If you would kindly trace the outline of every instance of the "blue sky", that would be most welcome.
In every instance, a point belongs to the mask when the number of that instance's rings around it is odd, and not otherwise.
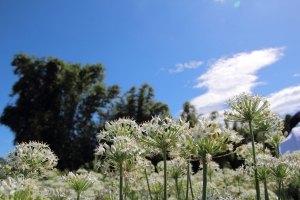
[[[10,64],[13,59],[13,55],[22,52],[40,57],[45,56],[53,56],[68,62],[78,62],[83,64],[101,62],[106,68],[106,85],[119,84],[122,88],[122,93],[129,90],[131,86],[140,86],[147,81],[155,90],[155,99],[168,104],[174,117],[178,116],[184,102],[189,101],[196,106],[199,113],[207,114],[215,110],[222,111],[226,100],[244,91],[265,96],[270,101],[272,111],[279,113],[283,117],[287,114],[293,114],[300,109],[300,17],[299,13],[300,5],[300,0],[138,0],[66,0],[62,1],[54,0],[33,0],[29,1],[17,0],[2,0],[0,4],[0,89],[1,93],[0,108],[1,113],[6,105],[12,101],[8,96],[17,77],[13,75],[13,69]],[[15,136],[6,126],[0,125],[0,156],[5,157],[8,151],[13,149],[12,141]]]

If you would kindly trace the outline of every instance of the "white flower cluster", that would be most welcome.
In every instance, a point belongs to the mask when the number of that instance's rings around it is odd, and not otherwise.
[[[244,92],[239,95],[234,97],[234,98],[227,101],[226,105],[232,108],[229,110],[225,111],[224,116],[225,114],[225,119],[229,121],[242,121],[242,122],[255,120],[262,119],[268,119],[270,116],[269,102],[261,96],[259,95],[252,95],[248,93]]]
[[[177,178],[177,179],[183,175],[187,173],[187,162],[184,158],[180,157],[177,157],[171,160],[167,161],[167,172],[168,176],[175,179]],[[163,163],[164,162],[159,162],[157,166],[157,170],[160,172],[162,172],[164,168]]]
[[[164,150],[171,152],[175,155],[176,150],[180,148],[181,144],[179,141],[184,141],[188,137],[189,131],[189,123],[186,123],[180,120],[176,120],[167,117],[163,119],[161,119],[157,116],[153,117],[151,121],[146,123],[143,123],[141,127],[142,132],[144,133],[141,139],[142,143],[144,143],[148,151],[154,155]]]
[[[209,162],[216,154],[223,153],[227,151],[233,151],[233,144],[238,143],[244,138],[233,130],[227,129],[223,127],[219,124],[214,121],[209,120],[204,118],[202,118],[199,123],[195,127],[191,129],[192,135],[192,140],[189,141],[190,146],[188,147],[192,148],[192,152],[194,152],[194,156],[198,157],[202,157],[203,153],[205,153],[206,159]]]
[[[96,180],[92,175],[88,173],[89,174],[75,174],[71,172],[70,171],[67,175],[62,177],[63,180],[67,182],[70,187],[76,192],[79,197],[81,193],[85,191],[89,188],[92,187],[95,182],[97,182],[97,178]]]
[[[0,199],[11,199],[9,198],[18,199],[29,199],[29,197],[33,197],[37,198],[39,194],[39,188],[37,185],[36,180],[32,179],[26,179],[21,176],[16,178],[15,179],[11,177],[7,177],[6,180],[2,180],[0,184]]]
[[[251,141],[250,143],[242,145],[238,147],[237,148],[236,152],[237,156],[241,159],[244,159],[250,163],[253,164],[253,154]],[[263,154],[265,150],[265,154],[270,154],[270,150],[268,149],[264,149],[263,145],[260,143],[255,143],[255,152],[258,154]]]
[[[57,164],[58,159],[57,157],[52,151],[47,144],[36,142],[30,142],[28,143],[22,143],[16,146],[16,147],[13,151],[8,154],[7,158],[7,162],[11,169],[14,173],[19,173],[25,176],[29,176],[32,174],[40,174],[47,170],[52,170]]]

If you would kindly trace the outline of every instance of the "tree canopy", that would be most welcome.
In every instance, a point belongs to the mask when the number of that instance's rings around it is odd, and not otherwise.
[[[37,141],[46,142],[59,158],[58,168],[76,168],[85,163],[93,159],[93,153],[96,143],[97,124],[93,118],[98,110],[105,109],[112,99],[116,97],[119,93],[119,86],[117,85],[106,87],[104,83],[105,73],[105,68],[99,63],[92,65],[88,64],[84,66],[77,63],[67,63],[54,57],[44,58],[38,58],[21,53],[16,55],[11,63],[14,68],[14,74],[18,76],[19,80],[14,84],[10,96],[15,98],[15,102],[7,105],[4,110],[0,119],[1,123],[9,127],[15,135],[14,143],[17,144],[22,142]]]
[[[96,134],[103,128],[106,121],[116,119],[123,117],[129,117],[136,120],[138,123],[150,120],[153,116],[158,115],[162,116],[169,115],[169,109],[168,105],[154,100],[154,89],[146,83],[142,85],[137,93],[135,85],[120,98],[120,87],[117,85],[105,86],[105,67],[100,63],[82,65],[78,63],[67,63],[57,58],[51,57],[45,57],[39,58],[21,53],[15,55],[11,64],[14,69],[14,73],[19,78],[14,84],[10,95],[14,101],[5,107],[0,118],[0,123],[9,127],[15,135],[14,144],[18,144],[22,142],[37,141],[47,143],[54,152],[59,157],[58,166],[59,169],[76,169],[85,164],[92,164],[94,157],[94,150],[97,144]]]
[[[138,93],[135,85],[121,97],[116,101],[114,103],[112,107],[109,111],[111,115],[110,119],[111,118],[115,119],[120,118],[126,117],[130,118],[134,120],[138,123],[151,120],[153,116],[165,116],[169,115],[169,106],[161,102],[156,102],[154,98],[154,90],[149,84],[145,83],[139,88]]]

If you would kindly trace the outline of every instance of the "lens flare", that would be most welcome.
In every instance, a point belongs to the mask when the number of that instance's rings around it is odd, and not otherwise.
[[[239,1],[237,1],[234,3],[234,7],[237,8],[240,6],[241,2]]]

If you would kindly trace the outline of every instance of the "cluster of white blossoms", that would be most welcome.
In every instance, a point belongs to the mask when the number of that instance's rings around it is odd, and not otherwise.
[[[196,157],[201,157],[205,154],[207,161],[211,161],[212,158],[218,154],[223,153],[229,151],[233,151],[233,144],[238,143],[244,138],[233,130],[227,129],[223,127],[216,122],[203,118],[198,121],[200,122],[195,127],[191,129],[192,137],[190,140],[187,140],[188,143],[192,153]]]
[[[226,120],[231,121],[239,121],[243,122],[251,120],[259,119],[263,119],[267,120],[270,116],[270,105],[268,101],[261,96],[259,95],[252,95],[249,93],[244,92],[239,95],[235,96],[234,98],[230,99],[226,102],[226,106],[231,107],[231,110],[226,110],[224,114]]]
[[[180,157],[177,157],[171,160],[167,161],[167,173],[170,178],[172,178],[177,179],[181,177],[185,174],[187,173],[187,162],[184,158]],[[164,167],[163,164],[162,160],[161,162],[158,163],[157,168],[158,172],[162,172]]]
[[[14,174],[18,173],[24,175],[25,177],[30,176],[35,174],[36,175],[40,174],[48,170],[52,170],[57,164],[58,159],[57,157],[50,148],[47,144],[36,142],[30,142],[28,143],[22,143],[16,146],[16,147],[13,151],[8,154],[7,159],[7,163],[11,168],[11,172],[12,170]]]
[[[150,156],[155,155],[164,151],[173,152],[169,155],[176,155],[180,149],[181,143],[178,141],[184,141],[189,133],[189,123],[184,122],[180,120],[175,120],[171,118],[167,117],[163,119],[157,116],[153,117],[151,121],[143,123],[141,126],[142,133],[140,141],[144,144],[144,148],[146,149]]]
[[[252,146],[251,142],[237,147],[236,153],[239,158],[244,160],[249,161],[250,165],[253,164],[253,155]],[[255,143],[255,152],[258,154],[270,154],[270,150],[268,149],[264,149],[263,144],[259,143]]]
[[[98,181],[98,180],[94,178],[92,174],[87,173],[83,174],[74,174],[73,172],[69,172],[67,175],[62,177],[63,180],[66,181],[69,186],[76,192],[78,196],[80,196],[82,192],[86,191],[88,188],[92,187],[94,183]]]
[[[28,178],[25,178],[21,176],[15,178],[9,177],[8,177],[0,182],[0,199],[10,199],[11,197],[14,199],[30,199],[30,197],[38,198],[41,192],[39,187],[38,186],[37,180]]]

